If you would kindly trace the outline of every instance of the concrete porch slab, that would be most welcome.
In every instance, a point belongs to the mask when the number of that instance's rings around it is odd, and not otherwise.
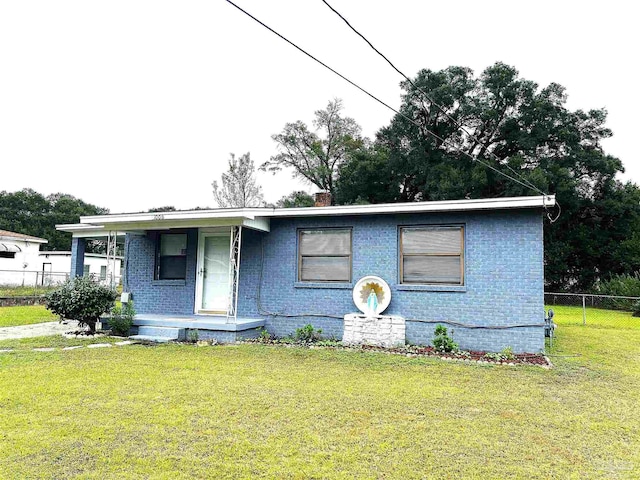
[[[205,330],[232,332],[238,332],[263,327],[266,322],[262,319],[238,318],[237,319],[202,315],[184,315],[180,316],[153,314],[137,314],[134,318],[133,325],[137,327],[143,326],[166,327]]]

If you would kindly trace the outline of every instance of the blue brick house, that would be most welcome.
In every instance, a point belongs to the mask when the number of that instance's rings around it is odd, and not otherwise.
[[[345,315],[357,311],[351,294],[355,283],[363,276],[375,275],[385,280],[391,288],[391,301],[385,313],[405,317],[407,344],[430,344],[436,324],[447,326],[462,349],[496,351],[509,346],[516,352],[541,352],[544,348],[544,303],[543,227],[544,209],[556,204],[553,196],[283,209],[255,208],[123,214],[82,217],[79,224],[57,226],[73,235],[71,276],[82,275],[85,240],[117,235],[125,238],[124,290],[132,296],[137,313],[135,324],[138,329],[169,328],[197,329],[199,337],[230,341],[255,336],[261,327],[281,337],[308,323],[337,339],[342,338]]]

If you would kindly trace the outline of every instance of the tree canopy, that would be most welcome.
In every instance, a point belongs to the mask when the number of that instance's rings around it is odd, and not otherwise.
[[[286,208],[309,207],[313,207],[315,203],[314,199],[311,195],[304,191],[296,191],[284,196],[279,200],[277,201],[275,206],[279,208]]]
[[[316,130],[322,132],[322,137],[310,130],[304,122],[298,121],[291,123],[287,123],[281,133],[273,135],[272,139],[277,143],[279,152],[261,165],[261,170],[268,171],[275,173],[285,168],[292,168],[294,177],[302,179],[332,194],[332,200],[335,196],[335,183],[340,166],[345,162],[351,151],[356,149],[363,143],[360,135],[361,129],[353,118],[340,116],[343,106],[341,99],[335,99],[329,102],[326,109],[316,111],[313,123]]]
[[[532,81],[521,78],[515,68],[497,62],[476,77],[470,68],[450,67],[440,71],[421,70],[411,82],[401,82],[403,93],[400,111],[388,125],[378,130],[374,145],[363,145],[340,166],[336,198],[340,203],[436,200],[531,195],[540,191],[555,193],[563,211],[557,223],[545,228],[545,257],[548,288],[588,289],[599,279],[617,273],[630,273],[640,270],[640,261],[636,247],[640,246],[640,194],[636,184],[619,182],[615,176],[624,170],[620,160],[603,152],[602,141],[613,134],[606,126],[606,111],[602,109],[570,111],[566,106],[566,93],[563,87],[554,83],[542,88]],[[533,185],[535,189],[528,188],[479,163],[485,163],[505,174]]]
[[[16,192],[0,191],[0,229],[26,234],[47,239],[49,243],[42,245],[41,250],[67,251],[71,250],[71,236],[67,233],[55,230],[55,224],[78,223],[81,216],[108,214],[108,209],[89,204],[68,194],[58,193],[45,196],[31,189],[24,189]],[[101,246],[91,244],[87,246],[89,251],[99,251]]]
[[[229,167],[227,172],[222,174],[221,185],[215,180],[212,184],[214,197],[219,207],[224,208],[228,208],[257,207],[263,204],[262,188],[257,184],[255,177],[255,167],[249,152],[237,158],[232,152],[228,163]]]

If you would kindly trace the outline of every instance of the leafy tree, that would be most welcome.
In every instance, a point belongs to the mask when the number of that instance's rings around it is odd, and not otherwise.
[[[564,87],[553,83],[541,89],[535,82],[520,78],[516,68],[497,62],[476,78],[470,68],[450,67],[441,71],[421,70],[412,81],[400,83],[404,91],[399,115],[377,133],[374,150],[355,155],[340,171],[338,198],[342,204],[364,199],[371,202],[435,200],[530,195],[539,190],[556,194],[563,212],[558,221],[545,229],[545,259],[548,288],[586,290],[601,278],[614,274],[632,273],[640,270],[640,260],[637,248],[640,244],[640,192],[636,184],[623,184],[614,177],[624,169],[620,160],[605,153],[600,142],[613,134],[605,125],[606,110],[570,111],[566,106],[566,93]],[[535,190],[519,184],[490,169],[479,162],[487,163],[501,172],[533,185]]]
[[[249,152],[237,158],[232,152],[229,161],[229,168],[228,172],[222,174],[221,187],[216,180],[212,184],[214,197],[220,208],[227,208],[256,207],[261,205],[263,201],[262,188],[256,183],[255,176],[255,168]]]
[[[177,211],[176,207],[172,206],[165,206],[161,207],[156,207],[152,208],[147,211],[149,213],[158,212],[173,211]]]
[[[43,250],[69,251],[71,247],[71,237],[66,233],[55,230],[55,224],[77,223],[80,216],[108,214],[108,209],[89,204],[68,194],[58,193],[45,196],[31,189],[24,189],[16,192],[0,191],[0,228],[7,230],[48,239],[49,243],[42,246]],[[90,243],[87,248],[89,252],[99,252],[100,247],[98,243]]]
[[[261,170],[275,173],[285,168],[292,168],[294,177],[300,178],[332,194],[332,203],[335,196],[335,184],[340,166],[348,159],[349,153],[358,148],[362,143],[360,134],[361,129],[354,119],[341,116],[342,102],[339,98],[329,102],[326,109],[315,111],[314,128],[323,132],[323,138],[311,131],[304,122],[298,121],[291,123],[287,123],[281,133],[273,135],[272,139],[278,144],[279,153],[261,165]]]
[[[315,203],[314,198],[305,191],[294,191],[288,195],[284,196],[279,200],[277,201],[275,206],[279,208],[285,208],[308,207],[313,207]]]

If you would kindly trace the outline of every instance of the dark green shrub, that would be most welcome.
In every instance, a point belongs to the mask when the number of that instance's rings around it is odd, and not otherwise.
[[[640,297],[640,275],[637,274],[633,275],[618,275],[614,276],[608,280],[598,283],[596,287],[596,293],[602,295],[622,296],[631,297]],[[631,310],[633,306],[634,300],[628,299],[612,299],[604,298],[598,300],[598,304],[593,306],[604,308],[622,310]]]
[[[48,293],[45,297],[47,309],[63,318],[77,320],[80,325],[86,325],[91,333],[95,333],[95,324],[103,314],[110,310],[117,295],[115,291],[101,285],[89,277],[77,277],[66,281],[60,288]]]
[[[637,300],[632,306],[633,317],[640,317],[640,300]]]
[[[305,343],[310,343],[315,342],[321,339],[322,329],[316,329],[310,324],[306,325],[297,329],[294,335],[294,340],[298,342]]]
[[[434,334],[433,345],[436,350],[442,352],[452,352],[458,350],[458,344],[453,341],[453,338],[449,337],[447,333],[447,328],[441,325],[437,325],[435,329]]]
[[[109,326],[113,334],[119,336],[128,336],[130,330],[133,325],[133,321],[135,314],[135,310],[131,301],[122,305],[115,305],[111,310],[111,315],[109,321]]]

